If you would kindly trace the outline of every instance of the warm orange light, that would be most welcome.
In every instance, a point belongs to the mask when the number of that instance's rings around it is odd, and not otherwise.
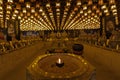
[[[81,1],[79,1],[81,0],[77,1],[77,6],[80,6],[81,5]]]
[[[21,9],[21,5],[19,4],[17,4],[16,7],[16,9],[20,10]]]
[[[16,15],[17,14],[20,12],[17,10],[14,11]]]
[[[23,0],[19,0],[19,2],[23,3],[25,1]]]
[[[27,12],[25,7],[24,9],[23,7],[23,13],[26,13]]]
[[[35,2],[37,0],[31,0],[31,2]]]
[[[9,5],[7,5],[7,9],[10,10],[13,8]]]
[[[93,5],[92,9],[95,10],[97,9],[97,6],[95,5]]]
[[[10,3],[13,3],[13,0],[6,0]]]
[[[56,7],[60,7],[60,3],[56,3]]]
[[[92,0],[89,0],[88,3],[88,5],[92,5],[93,4]]]
[[[83,10],[86,10],[87,9],[87,5],[83,5]]]
[[[31,9],[31,13],[35,13],[35,8],[33,6]]]
[[[30,12],[27,12],[27,16],[30,16]]]
[[[99,0],[98,3],[99,5],[103,5],[103,0]]]
[[[38,13],[36,11],[35,16],[38,16]]]
[[[101,11],[98,9],[97,8],[96,13],[99,13]]]
[[[21,18],[23,15],[23,13],[20,13]]]
[[[67,5],[65,6],[69,7],[71,5],[70,2],[67,2]]]
[[[50,8],[50,4],[49,3],[45,5],[47,6],[45,7]]]
[[[30,8],[30,3],[28,1],[26,4],[26,8]]]
[[[0,4],[3,4],[3,0],[0,0]]]
[[[109,4],[115,4],[115,0],[109,0]]]

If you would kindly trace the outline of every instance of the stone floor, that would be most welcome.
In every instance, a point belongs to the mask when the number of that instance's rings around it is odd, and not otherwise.
[[[44,43],[41,42],[41,44],[45,45],[45,46],[41,47],[42,48],[37,49],[36,53],[32,56],[31,56],[20,63],[16,66],[12,66],[14,67],[14,69],[8,70],[8,71],[4,76],[0,77],[0,80],[26,80],[26,68],[38,55],[45,54],[42,52],[46,52],[45,51],[46,46]],[[107,67],[103,67],[105,66],[99,63],[97,63],[90,59],[86,57],[85,57],[90,63],[96,67],[97,72],[95,73],[97,73],[96,80],[120,80],[120,78],[116,77]],[[0,69],[4,69],[6,68],[2,68]],[[39,43],[38,45],[40,45]],[[29,56],[28,54],[27,56]],[[1,72],[0,74],[2,74]]]

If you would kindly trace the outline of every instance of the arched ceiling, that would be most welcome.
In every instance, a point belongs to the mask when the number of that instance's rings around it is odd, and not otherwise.
[[[19,19],[20,21],[20,28],[22,31],[35,30],[57,30],[74,29],[96,29],[100,28],[100,16],[108,16],[111,14],[115,16],[117,16],[117,13],[116,4],[115,0],[0,0],[0,15],[1,19],[10,20],[14,20]],[[2,15],[4,16],[1,16]]]

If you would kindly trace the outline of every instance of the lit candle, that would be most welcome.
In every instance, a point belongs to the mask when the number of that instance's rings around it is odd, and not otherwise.
[[[61,59],[59,57],[57,63],[60,64],[61,64]]]
[[[60,58],[59,57],[56,63],[56,66],[59,67],[60,67],[64,66],[64,64]]]

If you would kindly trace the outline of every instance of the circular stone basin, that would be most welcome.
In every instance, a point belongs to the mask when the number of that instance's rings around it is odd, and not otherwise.
[[[53,54],[55,55],[51,55],[43,57],[39,60],[37,64],[39,69],[39,71],[40,71],[47,76],[53,76],[57,78],[59,76],[63,77],[68,76],[72,77],[73,76],[79,76],[86,72],[88,67],[84,60],[84,58],[83,60],[80,56],[69,54],[70,55],[66,54]],[[56,66],[56,63],[59,58],[61,59],[61,61],[65,64],[61,67]]]

